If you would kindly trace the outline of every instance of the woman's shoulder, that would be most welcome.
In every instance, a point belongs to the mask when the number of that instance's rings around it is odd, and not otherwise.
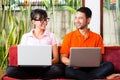
[[[30,32],[24,33],[23,36],[30,37],[28,36],[33,36],[33,34],[31,30]]]
[[[46,36],[47,35],[54,36],[56,35],[54,33],[49,31],[45,31]]]

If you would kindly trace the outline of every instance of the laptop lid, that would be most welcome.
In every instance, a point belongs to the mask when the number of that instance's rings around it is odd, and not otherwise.
[[[51,62],[52,60],[52,46],[48,45],[19,45],[18,48],[18,65],[23,66],[48,66],[52,64]]]
[[[70,66],[74,66],[85,67],[98,67],[100,65],[101,55],[101,48],[99,47],[71,47],[70,52]]]

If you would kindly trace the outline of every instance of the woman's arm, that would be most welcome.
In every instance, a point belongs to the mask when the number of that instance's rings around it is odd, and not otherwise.
[[[52,64],[55,64],[59,62],[59,57],[57,44],[56,43],[53,47],[52,45],[52,49],[53,53],[52,51],[53,55]]]

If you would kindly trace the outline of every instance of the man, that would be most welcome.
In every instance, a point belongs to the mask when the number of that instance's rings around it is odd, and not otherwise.
[[[113,73],[114,69],[113,64],[109,62],[105,62],[100,65],[101,66],[94,68],[96,67],[88,68],[72,67],[69,66],[70,61],[69,58],[70,48],[73,47],[101,47],[102,49],[102,54],[104,54],[104,46],[102,38],[99,34],[93,32],[88,28],[88,24],[89,24],[91,20],[92,12],[88,7],[82,7],[78,9],[76,13],[74,23],[77,28],[76,30],[71,32],[66,35],[63,41],[60,52],[61,54],[61,58],[62,64],[63,62],[66,66],[65,71],[65,76],[69,78],[73,78],[79,80],[91,80],[99,78],[104,78],[112,73]]]

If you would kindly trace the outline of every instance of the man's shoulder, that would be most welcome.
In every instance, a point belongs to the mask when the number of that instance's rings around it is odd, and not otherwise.
[[[90,32],[90,33],[92,36],[101,37],[101,35],[95,32],[91,31]]]

